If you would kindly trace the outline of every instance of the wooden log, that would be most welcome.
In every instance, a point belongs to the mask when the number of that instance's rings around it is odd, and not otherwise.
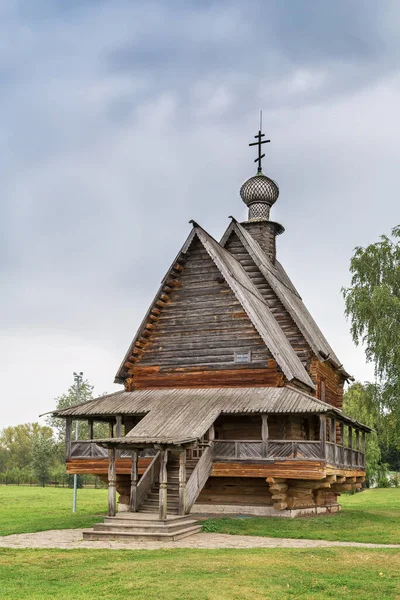
[[[186,450],[184,449],[179,452],[179,515],[185,515],[186,511]]]
[[[115,447],[110,450],[109,464],[108,473],[108,516],[115,516],[116,512],[116,464],[115,460],[116,458],[115,451]]]
[[[71,458],[71,443],[72,423],[72,417],[67,417],[66,420],[66,432],[65,436],[66,448],[66,458],[69,459]]]
[[[130,512],[137,512],[138,508],[137,503],[137,495],[138,473],[138,450],[134,449],[132,452],[131,482],[130,497]]]
[[[159,517],[161,520],[165,520],[167,516],[167,488],[168,484],[167,469],[168,454],[168,450],[160,450],[160,464],[159,487]]]
[[[273,508],[276,510],[284,510],[286,509],[288,505],[287,502],[283,501],[279,501],[281,502],[273,503]]]

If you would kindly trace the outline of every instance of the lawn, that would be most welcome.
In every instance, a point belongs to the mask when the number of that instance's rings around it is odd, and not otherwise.
[[[388,489],[370,489],[354,495],[343,495],[339,498],[343,508],[341,513],[330,516],[312,517],[293,519],[271,518],[217,518],[206,521],[203,530],[222,533],[276,537],[317,539],[333,541],[354,541],[372,543],[383,543],[400,544],[400,488],[390,488]]]
[[[343,495],[340,500],[343,506],[343,512],[330,516],[295,519],[267,518],[222,518],[210,519],[204,523],[204,530],[225,533],[277,537],[319,539],[334,541],[351,541],[400,544],[400,488],[366,490],[353,496]],[[0,490],[0,535],[48,530],[53,529],[88,527],[101,520],[107,509],[107,491],[103,489],[86,489],[78,490],[77,514],[72,514],[72,490],[67,489],[3,486]]]
[[[77,499],[77,512],[72,514],[72,500],[73,490],[66,488],[49,488],[14,486],[0,486],[0,535],[6,535],[14,533],[25,533],[56,529],[89,527],[103,519],[98,515],[104,515],[107,510],[107,489],[79,489]]]
[[[273,600],[291,599],[324,600],[331,598],[351,599],[358,597],[368,600],[400,598],[400,553],[394,550],[335,549],[304,550],[265,549],[243,550],[161,550],[157,551],[67,550],[0,550],[0,596],[2,600],[14,600],[21,597],[36,600],[59,598],[70,600],[104,599],[126,597],[138,600]]]

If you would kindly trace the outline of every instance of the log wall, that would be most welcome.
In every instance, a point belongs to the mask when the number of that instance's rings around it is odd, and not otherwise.
[[[147,326],[147,335],[135,350],[133,355],[125,364],[129,374],[127,389],[166,387],[242,386],[253,385],[274,386],[283,385],[283,376],[262,339],[199,240],[195,238],[188,252],[185,264],[180,267],[179,275],[171,284],[168,293],[163,294],[155,313],[149,316],[151,322]],[[235,362],[235,353],[251,352],[251,362],[243,364]]]
[[[335,369],[327,362],[321,363],[318,359],[313,358],[310,365],[310,376],[316,386],[316,397],[342,410],[343,404],[343,399],[344,377],[339,371]]]
[[[197,500],[201,504],[217,504],[240,505],[251,505],[268,506],[272,504],[271,495],[269,491],[269,487],[265,479],[250,478],[222,477],[210,477],[206,483]]]

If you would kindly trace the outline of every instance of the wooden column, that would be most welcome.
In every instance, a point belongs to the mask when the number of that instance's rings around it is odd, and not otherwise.
[[[343,447],[344,445],[344,423],[342,422],[340,422],[340,443]]]
[[[112,438],[114,437],[114,425],[113,421],[110,421],[109,424],[109,437]]]
[[[186,511],[186,449],[182,449],[179,453],[179,515],[185,515]]]
[[[268,422],[268,415],[264,414],[262,416],[261,414],[262,422],[261,430],[262,444],[262,457],[267,459],[268,455],[268,441],[269,437]]]
[[[159,519],[166,519],[167,515],[167,484],[168,486],[167,472],[168,450],[160,450],[160,464],[159,487]]]
[[[360,431],[357,429],[356,428],[355,435],[355,449],[357,450],[356,463],[358,467],[360,464]]]
[[[138,450],[134,449],[132,452],[132,458],[131,479],[130,502],[130,512],[137,512],[138,508],[137,503],[137,494],[138,472]]]
[[[365,467],[365,460],[366,442],[366,435],[365,431],[362,431],[361,436],[361,450],[363,455],[362,460],[362,466]]]
[[[215,438],[215,429],[214,425],[215,424],[211,425],[208,431],[208,436],[209,442],[213,442]]]
[[[350,460],[350,466],[353,466],[353,431],[351,426],[349,424],[348,429],[348,444]]]
[[[330,440],[334,445],[333,459],[335,464],[337,463],[337,456],[336,435],[336,419],[331,417],[330,422]]]
[[[122,417],[121,415],[117,415],[116,418],[115,437],[117,438],[121,438],[122,436]],[[121,455],[121,450],[117,450],[116,452],[116,456],[118,459]]]
[[[116,512],[116,471],[115,452],[115,448],[110,449],[108,476],[108,516],[115,516]]]
[[[88,436],[89,440],[93,440],[94,436],[93,430],[94,426],[94,423],[92,419],[89,419],[88,422]]]
[[[326,419],[325,415],[320,415],[320,447],[321,457],[322,459],[326,459]]]
[[[69,459],[71,458],[71,442],[72,422],[72,418],[67,416],[66,421],[66,434],[65,438],[66,444],[66,458]]]

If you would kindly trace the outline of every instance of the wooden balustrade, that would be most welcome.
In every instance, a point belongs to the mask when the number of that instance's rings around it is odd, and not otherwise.
[[[269,438],[267,448],[264,441],[245,440],[241,441],[233,440],[218,440],[214,441],[213,459],[220,461],[255,460],[263,460],[278,461],[298,459],[305,460],[325,460],[330,464],[355,467],[363,467],[365,464],[365,457],[363,452],[338,445],[332,442],[326,442],[323,449],[320,439],[316,441],[310,440],[270,440]]]
[[[211,445],[204,450],[195,468],[189,478],[186,484],[185,509],[184,512],[189,513],[200,492],[203,488],[211,472],[214,454],[213,453],[215,442],[211,442]]]

